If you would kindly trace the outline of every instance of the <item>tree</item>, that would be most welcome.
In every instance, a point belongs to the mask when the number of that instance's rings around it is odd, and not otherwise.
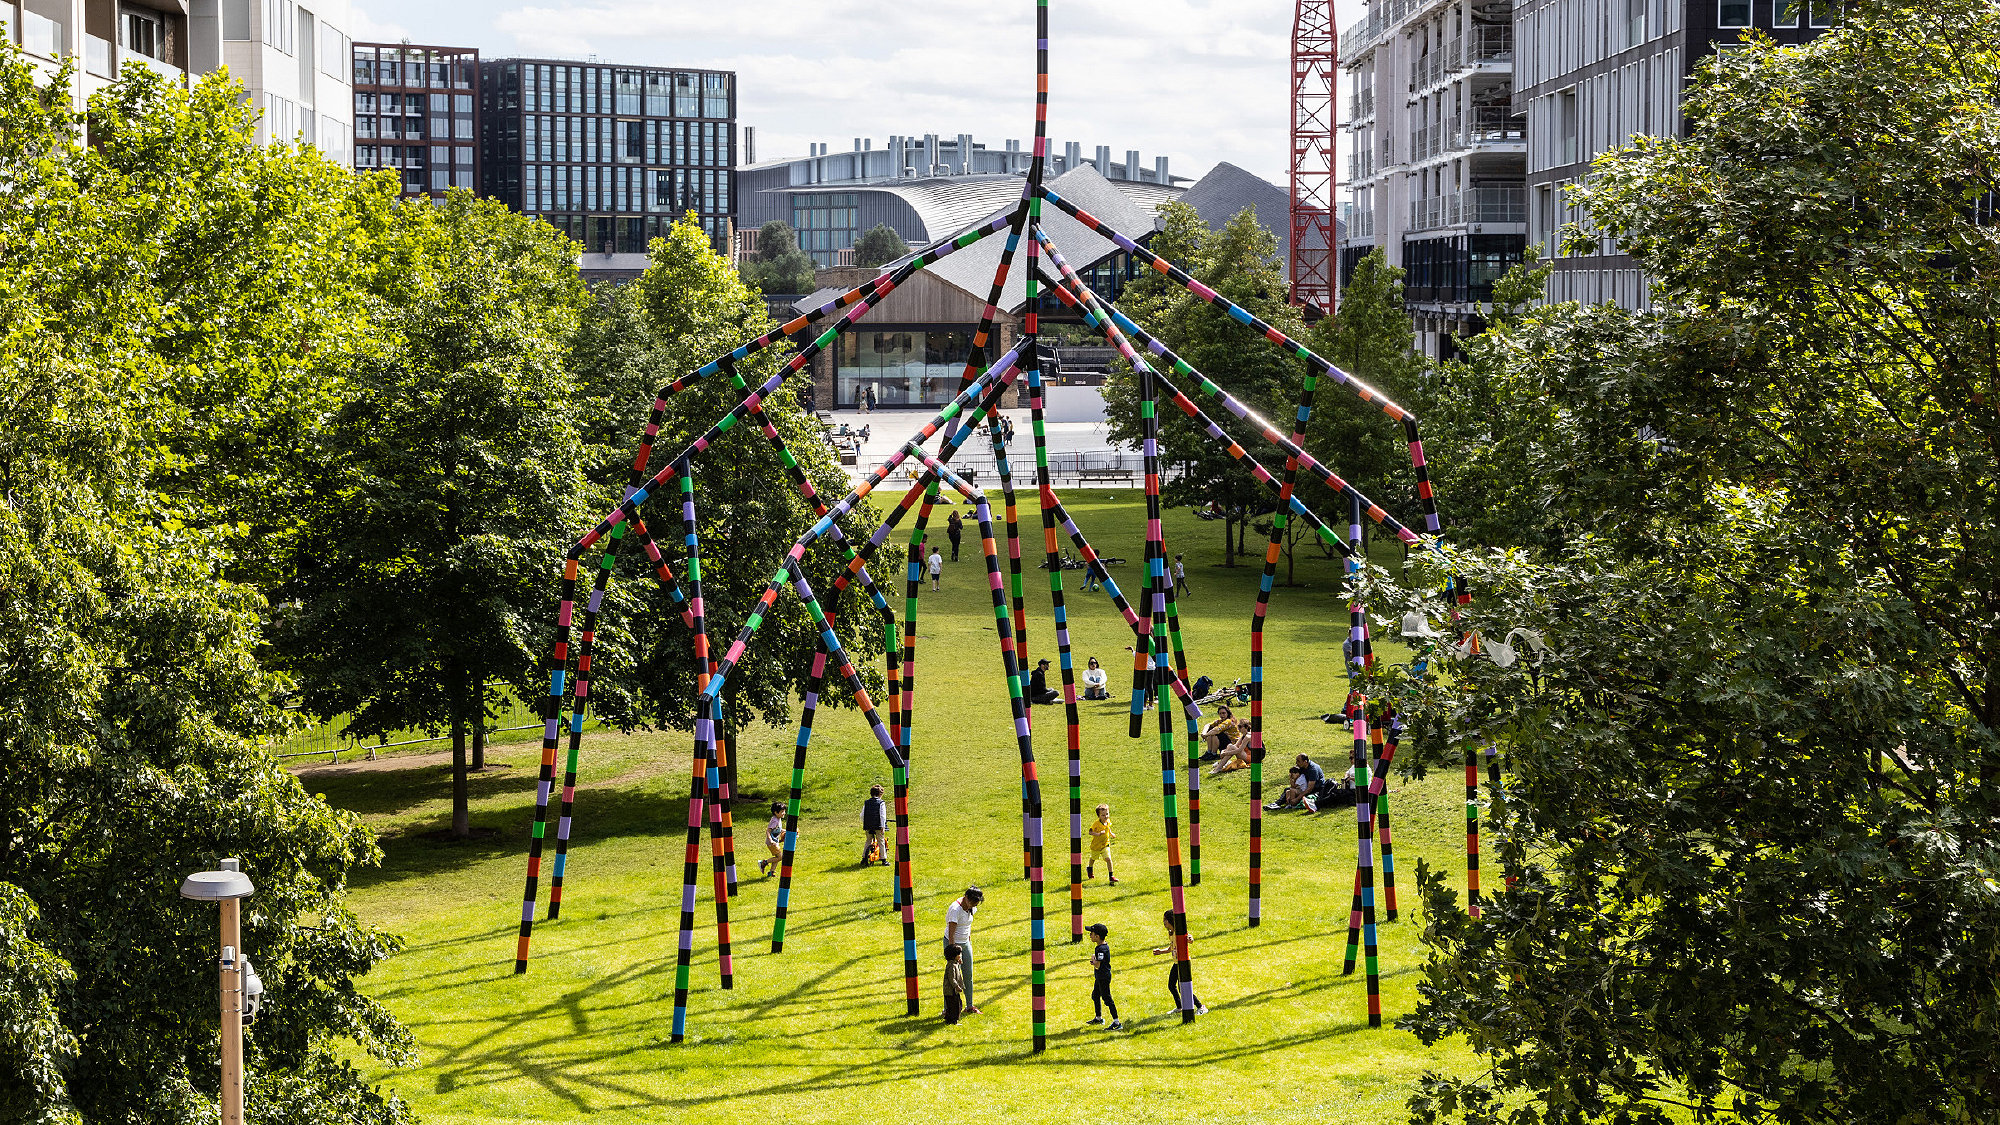
[[[863,233],[855,245],[855,265],[865,268],[878,267],[901,258],[910,252],[910,247],[896,231],[885,223],[880,223]]]
[[[1994,825],[2000,822],[2000,466],[1991,403],[2000,386],[1991,138],[2000,132],[2000,16],[1986,3],[1851,8],[1845,25],[1798,49],[1756,42],[1704,68],[1688,99],[1689,138],[1647,141],[1602,162],[1578,201],[1656,281],[1652,310],[1559,307],[1532,312],[1478,340],[1452,393],[1488,411],[1488,436],[1506,457],[1449,476],[1503,472],[1536,480],[1533,491],[1493,486],[1524,553],[1457,559],[1475,591],[1471,622],[1493,636],[1516,624],[1541,628],[1557,657],[1539,670],[1474,663],[1419,710],[1420,724],[1498,739],[1510,754],[1500,857],[1512,885],[1474,921],[1428,876],[1430,962],[1411,1028],[1427,1041],[1460,1033],[1492,1066],[1481,1079],[1429,1078],[1413,1105],[1419,1120],[1877,1122],[1990,1119],[2000,1099],[2000,907]]]
[[[572,350],[593,482],[614,498],[628,482],[636,443],[660,388],[773,328],[763,303],[712,248],[697,224],[683,221],[654,243],[649,268],[635,284],[598,292]],[[734,637],[791,544],[817,519],[758,426],[743,423],[722,434],[695,463],[706,621],[717,657]],[[599,717],[616,725],[692,729],[696,683],[693,640],[669,596],[658,588],[643,554],[627,538],[621,546],[618,580],[600,622],[590,699]],[[724,697],[725,734],[754,721],[782,722],[805,684],[819,636],[804,608],[787,589],[766,616],[754,652],[733,673]],[[799,402],[800,375],[763,401],[763,411],[819,494],[831,503],[851,487],[816,423]],[[724,374],[717,374],[669,398],[647,473],[655,473],[745,397]],[[881,619],[856,589],[835,598],[831,579],[841,566],[836,548],[824,542],[807,552],[804,570],[859,668],[882,649]],[[642,514],[679,575],[686,575],[679,496],[663,487]],[[742,363],[737,372],[753,387],[776,372],[786,353],[774,347]],[[842,524],[853,533],[874,527],[866,505]],[[829,688],[822,705],[837,702],[845,694]]]
[[[1130,284],[1120,302],[1121,310],[1204,374],[1266,416],[1289,417],[1302,368],[1283,348],[1262,339],[1164,277],[1150,274]],[[1210,232],[1190,206],[1174,202],[1162,208],[1164,227],[1151,246],[1155,252],[1184,266],[1196,278],[1294,338],[1305,331],[1296,311],[1284,303],[1285,285],[1274,236],[1257,224],[1254,210],[1246,208],[1219,230]],[[1242,537],[1255,515],[1275,508],[1274,498],[1237,462],[1181,417],[1161,396],[1160,456],[1174,471],[1163,485],[1162,500],[1171,506],[1220,506],[1224,513],[1225,566],[1233,566],[1244,549]],[[1105,383],[1110,435],[1118,441],[1136,446],[1142,435],[1136,380],[1129,367],[1120,366]],[[1227,427],[1228,412],[1208,409],[1204,411]],[[1195,387],[1180,386],[1184,393],[1197,398]],[[1245,440],[1246,448],[1262,442]]]
[[[324,426],[312,459],[315,486],[283,594],[298,607],[283,620],[279,640],[302,680],[307,708],[326,717],[345,715],[348,733],[370,737],[409,727],[449,731],[453,740],[453,836],[469,837],[467,738],[484,738],[487,683],[497,680],[532,698],[550,605],[551,569],[588,511],[572,389],[563,364],[584,298],[571,243],[545,224],[456,191],[441,199],[400,204],[379,252],[388,266],[376,278],[381,346],[350,369],[346,399]]]
[[[356,1048],[379,1060],[408,1059],[411,1039],[354,981],[397,948],[397,939],[360,923],[343,898],[349,873],[380,858],[367,828],[306,793],[266,747],[293,727],[278,702],[290,685],[259,664],[267,602],[253,584],[277,552],[250,534],[289,535],[286,435],[310,430],[338,357],[356,342],[360,302],[351,274],[388,194],[308,150],[257,144],[240,88],[213,77],[184,92],[135,67],[89,103],[90,145],[68,102],[66,73],[39,87],[35,70],[10,45],[0,46],[0,388],[9,421],[0,434],[0,777],[0,1116],[7,1120],[212,1122],[216,1089],[215,914],[178,898],[180,878],[224,855],[239,856],[258,889],[244,917],[245,944],[266,984],[266,1008],[246,1046],[251,1099],[262,1122],[404,1121],[405,1107],[364,1084],[347,1060]]]
[[[1304,342],[1320,356],[1422,416],[1426,408],[1425,359],[1413,350],[1414,331],[1402,299],[1402,269],[1389,265],[1379,247],[1363,257],[1342,289],[1335,314],[1321,319],[1306,332]],[[1403,428],[1372,404],[1355,402],[1350,394],[1322,379],[1318,386],[1305,444],[1366,496],[1391,512],[1416,513],[1419,501]],[[1301,471],[1297,491],[1302,501],[1331,521],[1345,523],[1347,502],[1310,475]],[[1312,532],[1301,520],[1288,524],[1286,545],[1287,581],[1291,581],[1294,545]]]
[[[796,232],[783,220],[772,220],[759,227],[756,257],[743,265],[742,278],[765,293],[790,294],[810,293],[814,287],[816,264],[812,257],[799,248]]]

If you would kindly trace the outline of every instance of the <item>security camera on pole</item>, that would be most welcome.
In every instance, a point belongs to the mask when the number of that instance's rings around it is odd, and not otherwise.
[[[253,1018],[263,992],[261,980],[241,950],[240,901],[254,893],[254,887],[236,858],[221,859],[220,870],[197,872],[185,878],[180,893],[186,898],[219,903],[221,924],[220,993],[221,1031],[221,1125],[240,1125],[243,1121],[243,1028],[247,1018]]]

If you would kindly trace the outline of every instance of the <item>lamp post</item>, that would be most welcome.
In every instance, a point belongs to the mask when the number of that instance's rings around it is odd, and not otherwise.
[[[220,906],[221,950],[219,987],[221,1020],[221,1125],[243,1125],[242,1037],[247,986],[256,978],[241,950],[240,901],[255,891],[236,858],[221,859],[218,870],[193,873],[184,880],[180,892],[184,898],[215,902]]]

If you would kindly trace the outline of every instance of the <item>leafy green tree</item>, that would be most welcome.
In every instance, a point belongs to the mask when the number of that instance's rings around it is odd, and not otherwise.
[[[1341,293],[1334,316],[1322,318],[1303,337],[1313,351],[1421,416],[1425,413],[1425,359],[1413,350],[1414,330],[1403,304],[1402,269],[1389,265],[1379,247],[1362,258]],[[1390,511],[1414,520],[1420,508],[1402,425],[1322,378],[1318,386],[1305,444],[1360,491]],[[1346,524],[1349,502],[1301,471],[1297,490],[1301,499],[1328,520]],[[1293,520],[1288,524],[1285,550],[1288,583],[1291,579],[1295,547],[1301,539],[1320,542],[1303,521]]]
[[[379,350],[354,362],[345,400],[322,428],[311,459],[313,489],[283,595],[297,607],[282,619],[278,640],[303,681],[305,705],[318,716],[347,716],[346,731],[364,737],[412,727],[450,732],[453,752],[453,835],[469,836],[467,737],[483,737],[488,682],[504,682],[531,699],[550,606],[551,571],[588,509],[566,354],[585,297],[570,242],[548,226],[461,191],[439,199],[400,204],[378,251],[391,266],[376,277]]]
[[[1429,1078],[1413,1105],[1419,1121],[1988,1121],[2000,1099],[2000,857],[1993,826],[2000,823],[2000,468],[1991,403],[2000,390],[1991,153],[2000,129],[2000,12],[1971,0],[1850,8],[1846,25],[1794,50],[1757,42],[1704,69],[1689,97],[1690,137],[1649,141],[1601,162],[1579,201],[1656,281],[1650,311],[1559,307],[1528,313],[1479,341],[1452,392],[1488,414],[1487,435],[1504,459],[1447,471],[1533,477],[1535,489],[1493,487],[1521,554],[1458,559],[1476,591],[1472,622],[1493,638],[1517,624],[1542,629],[1555,656],[1539,669],[1473,663],[1420,711],[1422,724],[1499,739],[1511,761],[1499,855],[1512,884],[1474,921],[1427,877],[1429,965],[1411,1028],[1427,1041],[1458,1033],[1491,1064],[1479,1079]]]
[[[648,271],[631,286],[599,290],[572,349],[593,482],[614,499],[628,482],[636,444],[660,388],[771,329],[764,303],[711,247],[697,224],[683,221],[654,243]],[[694,463],[706,618],[717,657],[735,636],[792,543],[817,519],[759,427],[745,423],[729,429]],[[691,729],[696,685],[693,640],[669,594],[659,589],[641,551],[627,538],[620,543],[619,577],[600,622],[591,695],[597,715],[617,725]],[[752,721],[783,722],[808,676],[818,637],[807,612],[788,588],[765,618],[754,653],[734,671],[724,698],[724,731],[730,735]],[[764,412],[820,495],[832,503],[851,487],[820,430],[798,399],[803,378],[796,376],[763,402]],[[658,472],[745,396],[719,373],[669,398],[648,472]],[[881,651],[880,617],[857,590],[835,598],[831,579],[841,565],[837,551],[824,543],[808,551],[804,570],[858,664]],[[642,515],[679,576],[686,573],[679,494],[661,487]],[[737,372],[752,387],[770,378],[786,356],[776,347],[747,360]],[[843,525],[863,537],[874,525],[865,508]]]
[[[250,1101],[260,1122],[401,1122],[405,1107],[365,1085],[347,1061],[356,1047],[379,1060],[407,1059],[410,1037],[353,982],[397,947],[396,939],[361,924],[343,900],[345,879],[380,853],[359,821],[308,795],[265,747],[292,727],[277,701],[290,685],[259,666],[266,602],[254,585],[275,551],[248,536],[289,534],[288,440],[338,388],[312,384],[354,342],[361,304],[349,271],[388,194],[307,150],[259,145],[239,88],[216,77],[180,92],[138,67],[90,102],[90,145],[60,77],[45,87],[12,45],[0,45],[0,387],[9,420],[0,437],[0,777],[0,1118],[28,1121],[212,1122],[216,1082],[215,914],[177,897],[181,877],[223,855],[239,856],[258,889],[244,917],[245,944],[267,986],[267,1005],[247,1043]]]
[[[865,268],[878,267],[898,259],[909,253],[910,247],[896,231],[885,223],[880,223],[863,233],[855,245],[855,265]]]
[[[772,220],[759,227],[756,257],[744,264],[742,274],[744,280],[766,293],[797,294],[809,293],[813,290],[816,264],[811,256],[799,248],[796,233],[790,225],[780,220]]]
[[[1267,416],[1289,417],[1302,371],[1297,360],[1166,279],[1150,273],[1127,288],[1119,305],[1132,319],[1221,386]],[[1285,282],[1274,236],[1258,225],[1254,211],[1248,208],[1212,233],[1190,206],[1173,202],[1162,208],[1164,227],[1151,245],[1155,252],[1184,266],[1198,279],[1291,336],[1305,332],[1296,310],[1284,304]],[[1160,456],[1173,470],[1162,491],[1162,500],[1172,506],[1204,507],[1214,503],[1224,511],[1225,566],[1233,566],[1245,549],[1242,539],[1255,514],[1274,508],[1273,498],[1240,466],[1161,398]],[[1117,441],[1137,445],[1142,435],[1136,380],[1128,366],[1120,365],[1105,386],[1109,434]],[[1203,409],[1227,427],[1228,413]],[[1194,397],[1195,387],[1180,387]]]

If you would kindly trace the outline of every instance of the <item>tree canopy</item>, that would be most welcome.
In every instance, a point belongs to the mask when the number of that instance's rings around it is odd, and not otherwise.
[[[1266,416],[1289,417],[1304,368],[1289,352],[1251,333],[1166,277],[1150,272],[1132,282],[1119,301],[1121,310],[1199,370]],[[1174,202],[1162,208],[1164,228],[1150,244],[1155,253],[1183,265],[1193,276],[1295,338],[1305,331],[1297,312],[1283,302],[1286,290],[1275,237],[1258,225],[1254,210],[1246,208],[1219,230],[1211,231],[1189,205]],[[1160,456],[1173,470],[1162,490],[1162,500],[1173,506],[1219,506],[1224,513],[1225,565],[1235,565],[1242,533],[1255,515],[1276,506],[1262,485],[1168,404],[1160,410]],[[1117,441],[1136,446],[1142,434],[1136,380],[1129,368],[1121,364],[1104,386],[1110,434]],[[1207,411],[1226,425],[1227,411]],[[1180,387],[1194,398],[1195,387]]]
[[[855,265],[865,268],[874,268],[896,260],[909,253],[910,248],[901,235],[885,223],[879,223],[862,234],[855,244]]]
[[[765,293],[797,294],[810,293],[814,288],[815,260],[800,248],[796,233],[790,225],[779,219],[763,223],[758,232],[756,256],[742,265],[742,279]]]
[[[234,854],[258,887],[243,923],[270,1005],[246,1046],[252,1097],[265,1121],[401,1121],[404,1107],[363,1084],[346,1059],[356,1047],[380,1059],[407,1058],[411,1039],[353,980],[396,949],[396,939],[358,921],[342,899],[348,875],[380,855],[360,820],[308,795],[265,746],[292,728],[278,702],[289,685],[260,661],[267,603],[259,586],[297,522],[294,444],[336,394],[345,358],[366,347],[361,295],[341,278],[364,270],[365,248],[391,206],[387,184],[358,178],[309,150],[259,145],[238,89],[218,77],[181,92],[137,67],[89,104],[90,145],[60,79],[45,87],[12,45],[0,46],[0,387],[9,423],[0,434],[0,667],[0,903],[0,1115],[10,1120],[196,1122],[214,1119],[216,1016],[214,912],[178,898],[187,872]]]
[[[1495,638],[1515,625],[1541,629],[1556,657],[1537,670],[1473,663],[1418,711],[1423,730],[1473,732],[1505,745],[1512,774],[1497,810],[1508,887],[1473,921],[1428,877],[1430,963],[1411,1028],[1426,1040],[1459,1033],[1492,1065],[1483,1079],[1430,1078],[1413,1104],[1419,1120],[1880,1122],[1985,1119],[2000,1096],[2000,745],[1993,730],[2000,690],[2000,477],[1991,398],[2000,388],[1992,139],[2000,134],[2000,15],[1984,2],[1949,0],[1925,6],[1865,6],[1809,46],[1781,49],[1760,40],[1705,65],[1686,102],[1691,131],[1604,158],[1578,197],[1593,224],[1578,237],[1613,237],[1656,282],[1649,311],[1561,306],[1529,312],[1476,340],[1452,385],[1459,419],[1437,457],[1445,497],[1477,490],[1499,502],[1484,532],[1522,551],[1456,559],[1475,591],[1471,623]]]
[[[449,731],[454,742],[453,832],[468,835],[466,736],[483,741],[489,682],[511,685],[523,698],[533,698],[555,567],[573,529],[587,521],[586,487],[566,359],[585,294],[574,264],[574,244],[547,224],[458,190],[441,199],[399,203],[377,245],[386,268],[375,274],[371,310],[377,345],[348,368],[345,395],[311,442],[304,526],[294,538],[281,595],[294,609],[280,619],[276,638],[302,682],[306,707],[324,718],[343,716],[347,733],[365,738],[408,728]]]

